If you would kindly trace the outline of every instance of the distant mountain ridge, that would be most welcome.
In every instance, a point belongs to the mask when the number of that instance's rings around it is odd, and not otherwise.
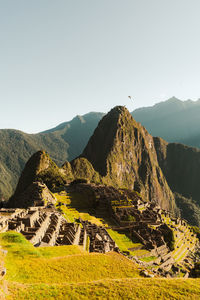
[[[166,101],[158,103],[151,107],[147,107],[136,109],[132,114],[136,121],[140,122],[147,129],[151,135],[161,137],[169,142],[177,142],[185,144],[191,146],[196,147],[200,147],[200,99],[197,101],[188,100],[186,101],[182,101],[174,97]]]
[[[0,199],[8,199],[13,192],[18,180],[19,176],[23,169],[28,159],[37,151],[43,149],[48,152],[54,161],[60,166],[67,160],[71,160],[77,156],[82,152],[99,121],[104,114],[92,112],[82,116],[78,116],[72,119],[71,121],[63,123],[54,128],[38,134],[28,134],[18,130],[6,129],[1,129],[0,134]]]
[[[65,122],[53,128],[37,134],[28,134],[17,130],[7,129],[0,129],[0,198],[8,198],[12,193],[16,185],[20,174],[25,165],[26,161],[30,158],[32,154],[39,150],[43,149],[47,151],[55,162],[60,166],[67,160],[70,161],[81,154],[98,123],[105,114],[96,112],[91,112],[82,116],[77,116],[68,122]],[[135,120],[143,125],[152,136],[160,136],[168,142],[179,142],[191,146],[200,147],[200,100],[196,101],[182,101],[174,97],[164,102],[159,103],[151,107],[136,109],[132,114]]]
[[[107,184],[113,185],[117,187],[126,188],[139,192],[145,200],[159,204],[163,208],[175,212],[176,209],[174,196],[170,189],[159,165],[157,159],[157,155],[154,146],[153,138],[142,125],[136,122],[126,108],[122,106],[115,106],[108,114],[102,118],[89,141],[81,156],[85,158],[91,163],[93,167],[107,182]]]
[[[23,202],[29,192],[27,191],[28,186],[34,182],[40,182],[48,187],[51,191],[55,190],[61,185],[75,181],[79,181],[84,182],[88,181],[93,184],[111,186],[117,188],[133,190],[138,193],[144,200],[157,204],[162,208],[178,215],[179,213],[193,225],[200,226],[200,203],[199,199],[200,187],[198,183],[200,172],[200,149],[190,147],[176,143],[169,143],[158,137],[153,138],[141,124],[136,122],[127,109],[122,106],[117,106],[110,111],[99,123],[81,155],[70,162],[65,162],[60,169],[51,159],[45,151],[38,151],[28,161],[21,175],[14,195],[10,200],[11,205],[17,207],[19,201],[23,207]],[[18,196],[23,193],[23,198]]]

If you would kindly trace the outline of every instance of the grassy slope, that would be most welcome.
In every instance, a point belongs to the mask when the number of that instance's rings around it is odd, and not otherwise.
[[[88,213],[88,208],[90,204],[90,199],[87,199],[86,195],[82,195],[77,193],[67,193],[64,191],[54,194],[58,200],[57,205],[60,209],[64,214],[66,219],[70,222],[73,222],[80,217],[84,220],[87,220],[97,225],[112,226],[117,224],[111,224],[112,220],[106,216],[102,216],[101,218],[98,218],[91,213],[92,212]],[[147,256],[143,260],[147,262],[152,260],[156,258],[151,256],[150,252],[144,249],[138,249],[142,244],[137,241],[133,241],[130,236],[129,231],[125,232],[113,230],[109,228],[107,230],[110,235],[116,243],[120,250],[125,253],[129,252],[131,255],[140,257]],[[184,227],[180,227],[184,234],[179,233],[180,235],[177,239],[175,236],[175,249],[172,254],[174,258],[177,262],[181,261],[189,250],[188,249],[193,250],[196,242],[196,238],[192,236],[189,230]],[[169,218],[162,217],[169,226],[173,225]],[[58,205],[60,203],[63,205]]]
[[[106,254],[89,254],[83,251],[80,247],[68,246],[40,248],[34,248],[21,234],[9,232],[0,235],[0,242],[3,248],[8,250],[5,262],[7,269],[6,281],[4,281],[8,288],[8,293],[5,299],[87,299],[90,297],[92,299],[199,299],[200,291],[200,280],[185,279],[175,279],[171,280],[161,279],[144,279],[139,276],[139,271],[134,263],[115,253]]]
[[[40,293],[40,289],[41,283],[47,290],[49,286],[60,285],[78,284],[81,282],[91,282],[106,279],[104,278],[114,279],[139,277],[139,271],[136,265],[122,256],[116,253],[102,254],[90,254],[84,251],[80,247],[74,246],[67,246],[39,248],[35,248],[20,234],[12,232],[0,234],[0,242],[3,248],[9,251],[5,259],[5,263],[7,270],[6,278],[11,299],[17,299],[15,287],[29,288],[34,286],[35,294]]]
[[[42,283],[38,285],[27,285],[11,284],[10,291],[15,295],[16,299],[64,299],[124,299],[139,300],[152,299],[175,300],[173,299],[182,300],[198,300],[200,296],[200,287],[199,289],[200,280],[185,279],[175,279],[171,280],[163,279],[143,279],[125,278],[115,280],[107,279],[85,283],[62,284],[58,285],[53,284],[49,286]],[[8,299],[13,299],[11,295]]]
[[[80,217],[83,220],[87,220],[99,226],[104,225],[104,226],[117,225],[115,224],[111,224],[111,220],[106,218],[98,218],[93,215],[88,213],[89,212],[84,212],[84,210],[88,211],[89,204],[86,198],[80,194],[76,193],[70,194],[63,191],[59,193],[54,194],[58,200],[57,205],[61,210],[64,214],[66,219],[70,222],[73,222]],[[122,252],[123,251],[127,252],[129,251],[131,255],[141,255],[146,254],[150,251],[144,250],[139,250],[133,251],[129,250],[143,245],[137,242],[133,242],[129,236],[129,233],[119,232],[108,228],[108,232],[115,242]],[[59,206],[58,203],[63,203]]]
[[[34,248],[21,234],[8,232],[0,234],[0,244],[2,248],[8,250],[8,254],[4,257],[7,274],[4,280],[1,281],[1,288],[8,293],[5,299],[87,299],[90,297],[92,299],[200,299],[200,279],[161,279],[157,278],[149,279],[142,278],[138,266],[126,258],[116,253],[100,254],[94,253],[90,254],[85,251],[79,246],[69,246]],[[80,216],[85,219],[90,219],[90,221],[100,225],[106,221],[101,218],[97,218],[94,216],[84,212],[85,203],[80,195],[71,195],[61,192],[57,197],[60,203],[68,204],[60,206],[65,210],[66,216],[72,220]],[[126,234],[109,229],[109,233],[115,240],[122,251],[126,251],[132,248],[140,246],[140,244],[132,242]],[[135,250],[139,252],[145,250]]]

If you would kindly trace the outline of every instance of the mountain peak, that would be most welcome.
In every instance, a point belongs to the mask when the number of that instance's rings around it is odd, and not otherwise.
[[[113,118],[118,119],[123,116],[125,116],[129,118],[133,118],[132,117],[130,113],[126,107],[124,106],[116,106],[110,110],[106,116],[109,118]]]
[[[152,136],[147,132],[145,128],[135,121],[127,109],[122,106],[115,106],[108,114],[102,118],[83,152],[81,156],[86,158],[90,161],[94,168],[104,178],[103,180],[108,184],[135,190],[142,194],[142,196],[148,200],[159,203],[162,207],[168,209],[174,207],[173,196],[158,164],[157,157]]]
[[[39,150],[31,156],[31,157],[26,164],[24,169],[20,177],[18,184],[16,188],[15,195],[17,195],[24,191],[34,180],[33,180],[37,175],[39,173],[43,170],[47,169],[49,166],[50,162],[50,158],[48,154],[43,150]]]
[[[119,131],[126,128],[127,132],[130,124],[136,123],[135,121],[129,112],[128,109],[123,106],[116,106],[107,113],[100,121],[98,125],[88,143],[81,156],[86,157],[95,166],[96,170],[104,177],[107,173],[107,164],[106,159],[112,148],[115,142],[120,136]]]

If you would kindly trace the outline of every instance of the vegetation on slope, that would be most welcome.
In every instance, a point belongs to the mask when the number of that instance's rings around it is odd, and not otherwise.
[[[42,300],[51,299],[56,299],[60,300],[67,299],[102,299],[119,299],[142,300],[153,300],[157,299],[168,300],[189,300],[187,299],[199,300],[200,288],[200,279],[191,279],[145,279],[123,278],[121,279],[105,279],[96,281],[80,283],[64,284],[54,285],[56,284],[46,285],[41,283],[39,284],[24,285],[11,283],[9,285],[9,290],[11,294],[7,299],[12,299],[13,294],[16,300],[27,299],[33,300],[38,299]]]
[[[151,107],[147,107],[136,109],[132,114],[136,121],[141,123],[148,130],[151,135],[161,137],[169,142],[173,142],[182,143],[191,146],[196,147],[200,147],[200,141],[199,137],[200,127],[199,117],[200,111],[200,100],[196,101],[186,100],[188,101],[182,101],[174,97],[166,101],[158,103]]]
[[[71,165],[74,178],[84,178],[90,181],[91,182],[100,183],[101,180],[100,177],[99,173],[95,171],[92,165],[86,158],[80,157],[78,158],[77,158],[71,162]]]
[[[180,194],[179,193],[175,193],[175,197],[176,203],[177,205],[180,210],[182,218],[186,219],[191,225],[198,226],[200,227],[200,206],[194,200],[184,197]]]
[[[16,187],[17,181],[27,161],[33,154],[41,149],[43,149],[49,153],[55,163],[61,166],[64,161],[73,159],[78,156],[82,152],[100,119],[104,115],[101,113],[90,113],[82,117],[75,117],[72,121],[61,124],[55,128],[54,128],[43,133],[35,134],[28,134],[17,130],[7,129],[0,130],[0,138],[1,142],[0,147],[0,200],[3,198],[8,199],[11,195]]]
[[[0,243],[2,247],[8,251],[5,261],[5,265],[7,269],[6,279],[8,283],[8,289],[11,285],[11,293],[12,291],[12,281],[14,284],[21,283],[24,287],[26,286],[35,285],[35,293],[39,292],[40,285],[42,284],[49,287],[60,284],[65,285],[82,282],[91,282],[105,279],[106,278],[114,279],[121,278],[128,278],[139,277],[139,271],[135,264],[124,257],[116,253],[100,254],[90,254],[84,251],[79,246],[68,246],[36,248],[25,239],[21,234],[14,232],[0,233]]]
[[[108,184],[117,187],[133,189],[139,192],[147,200],[158,202],[161,207],[175,212],[176,208],[174,197],[158,164],[156,152],[153,145],[153,138],[141,125],[134,120],[129,112],[125,107],[117,106],[110,111],[107,115],[102,118],[89,141],[81,156],[87,158],[92,164],[94,168],[103,178],[102,180],[104,184]]]
[[[6,299],[13,299],[17,300],[24,299],[86,299],[133,299],[138,300],[153,299],[199,299],[200,289],[200,279],[175,279],[171,280],[155,278],[153,279],[145,279],[140,277],[139,270],[135,264],[119,254],[112,253],[108,254],[88,254],[78,247],[70,246],[34,248],[21,234],[10,232],[0,234],[0,243],[8,252],[5,261],[7,269],[6,280],[7,292]]]
[[[26,164],[24,169],[21,175],[15,191],[14,197],[25,191],[29,186],[31,184],[35,181],[39,181],[46,184],[48,188],[50,188],[52,191],[55,187],[64,185],[66,183],[66,179],[65,174],[63,174],[55,163],[45,151],[38,151],[30,158]]]
[[[175,194],[176,201],[177,205],[181,210],[182,216],[186,218],[191,224],[195,225],[200,226],[200,202],[199,198],[200,190],[199,180],[200,174],[200,150],[183,145],[179,144],[169,144],[163,140],[159,138],[154,138],[154,142],[159,164],[164,174],[171,189]]]

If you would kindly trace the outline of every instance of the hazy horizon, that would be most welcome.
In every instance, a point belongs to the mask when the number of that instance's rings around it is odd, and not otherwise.
[[[0,128],[12,128],[31,133],[40,132],[70,120],[77,115],[83,115],[91,111],[106,112],[116,105],[126,105],[130,112],[137,108],[150,106],[174,96],[183,100],[200,98],[200,88],[199,84],[200,72],[199,66],[200,60],[199,54],[200,46],[199,38],[200,22],[198,14],[200,7],[200,2],[195,0],[191,3],[186,0],[153,0],[149,2],[145,0],[109,0],[94,1],[90,0],[60,0],[56,2],[52,0],[35,1],[17,0],[0,1],[0,40],[1,44],[0,53],[0,97],[1,101]],[[133,96],[134,102],[127,97]]]
[[[35,134],[40,133],[44,131],[47,131],[63,123],[66,123],[72,121],[72,119],[73,119],[78,116],[84,116],[90,113],[103,113],[105,114],[109,112],[107,111],[99,111],[91,110],[93,111],[89,111],[83,114],[76,114],[69,119],[62,122],[57,123],[49,128],[47,124],[47,127],[43,128],[39,131],[33,132],[28,132],[20,128],[0,128],[0,130],[3,129],[11,129],[18,130],[24,132],[28,134]],[[136,108],[132,111],[130,111],[131,113],[135,111],[136,110],[146,108],[150,108],[155,106],[155,105],[163,103],[172,99],[175,98],[180,101],[182,102],[193,101],[191,102],[196,102],[200,100],[200,99],[194,100],[190,99],[184,100],[178,99],[178,98],[174,96],[170,98],[162,101],[157,102],[149,106],[144,106]],[[116,105],[117,107],[117,104]],[[48,121],[47,122],[48,124]]]

